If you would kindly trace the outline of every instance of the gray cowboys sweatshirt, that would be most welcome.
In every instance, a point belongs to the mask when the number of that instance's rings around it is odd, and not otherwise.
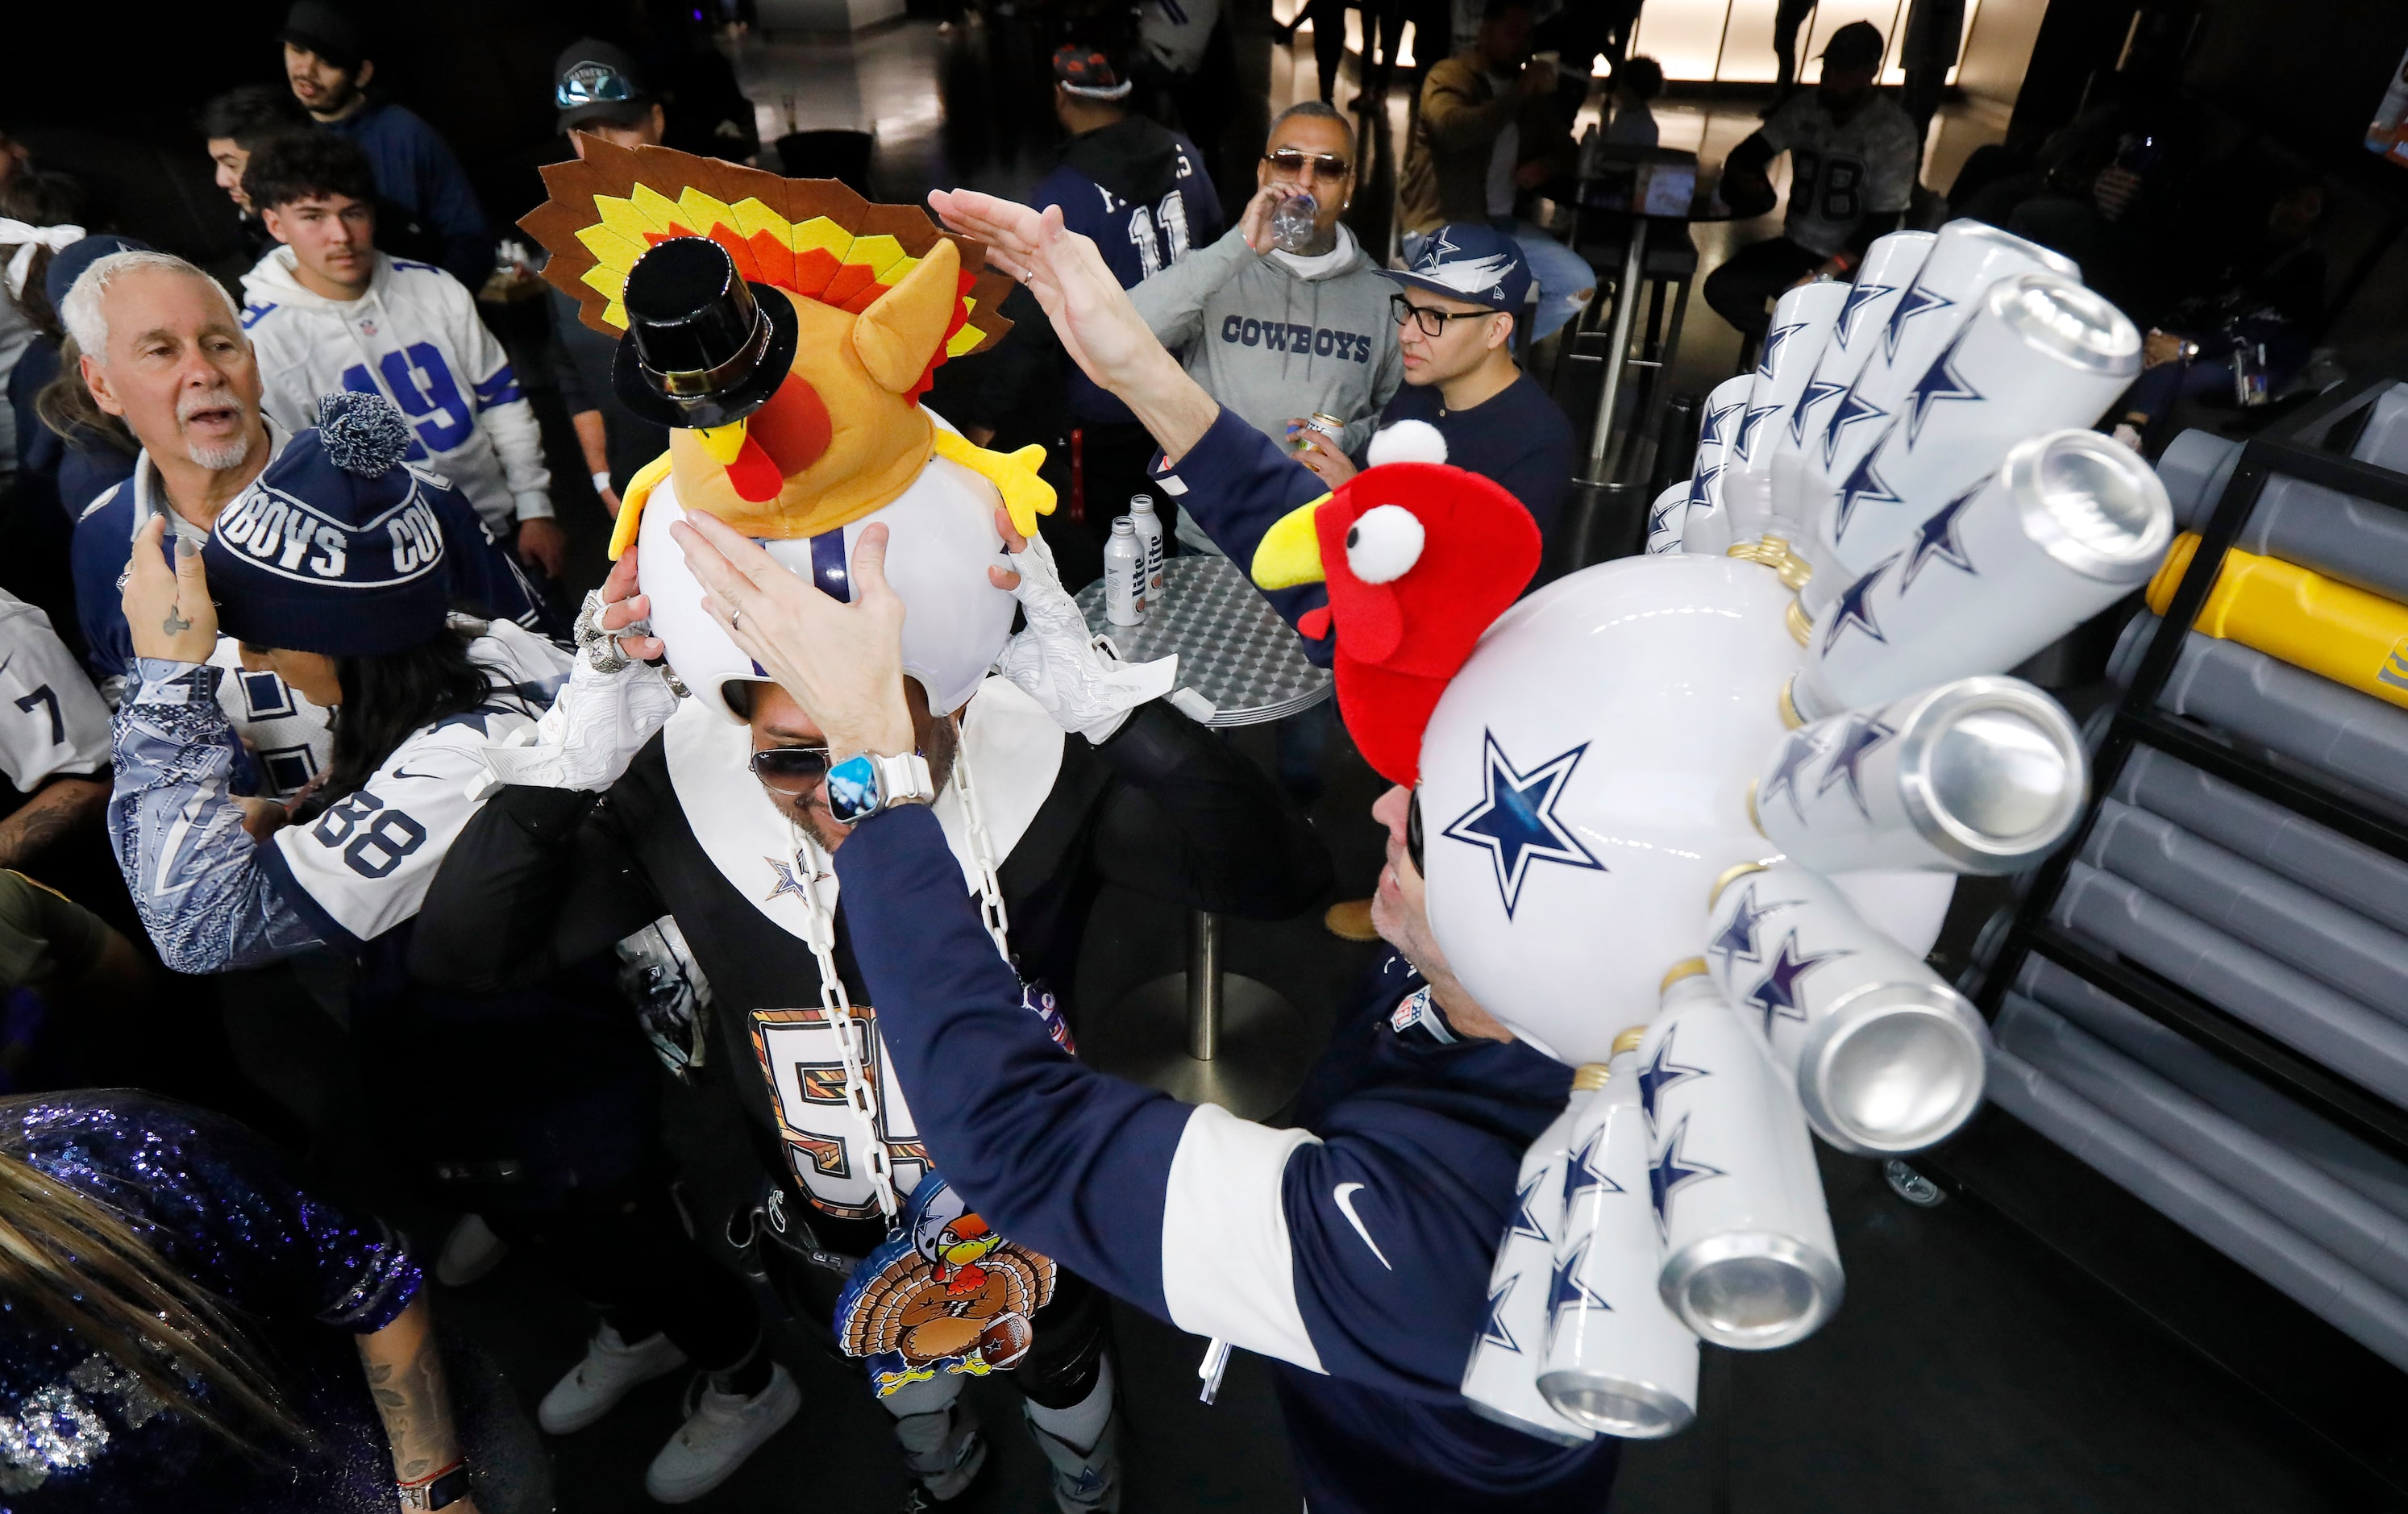
[[[1293,259],[1283,253],[1256,254],[1237,229],[1130,290],[1131,298],[1157,338],[1172,350],[1185,348],[1184,368],[1221,404],[1272,438],[1285,440],[1287,421],[1319,412],[1345,420],[1344,451],[1358,454],[1403,377],[1388,298],[1397,286],[1380,273],[1342,225],[1338,249],[1323,259]],[[1181,540],[1211,550],[1182,516]],[[1313,271],[1297,273],[1295,263],[1307,264]]]

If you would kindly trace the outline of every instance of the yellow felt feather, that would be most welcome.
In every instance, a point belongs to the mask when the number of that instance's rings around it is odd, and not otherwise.
[[[1038,531],[1038,516],[1052,513],[1057,505],[1054,488],[1038,474],[1045,459],[1045,449],[1033,443],[1007,455],[979,447],[956,434],[939,427],[933,431],[937,454],[982,475],[996,486],[1015,527],[1024,536],[1034,537]]]
[[[615,519],[608,553],[609,560],[615,562],[636,542],[644,506],[654,488],[671,476],[671,454],[665,452],[639,469],[631,478],[622,496],[621,507]]]

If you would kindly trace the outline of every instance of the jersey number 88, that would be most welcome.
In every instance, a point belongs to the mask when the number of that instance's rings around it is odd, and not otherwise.
[[[425,827],[404,812],[385,807],[382,800],[366,792],[356,792],[326,810],[312,833],[316,840],[330,848],[341,848],[344,861],[352,870],[369,878],[384,878],[425,840]]]

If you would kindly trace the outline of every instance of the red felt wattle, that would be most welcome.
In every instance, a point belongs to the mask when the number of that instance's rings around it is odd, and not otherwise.
[[[1328,635],[1331,621],[1331,612],[1327,606],[1324,606],[1307,611],[1298,619],[1297,628],[1304,636],[1316,640]]]
[[[1410,788],[1417,782],[1421,740],[1428,719],[1447,685],[1447,680],[1395,673],[1341,656],[1336,667],[1340,714],[1364,760],[1384,778]]]
[[[730,483],[739,496],[749,502],[759,503],[774,499],[782,488],[783,477],[776,464],[756,439],[747,435],[737,460],[726,468]]]

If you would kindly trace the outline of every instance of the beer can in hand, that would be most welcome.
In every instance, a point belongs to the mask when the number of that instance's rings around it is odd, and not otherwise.
[[[2003,673],[2149,580],[2172,539],[2172,511],[2164,488],[2145,462],[2123,446],[2089,431],[2067,430],[2028,438],[2011,449],[1998,475],[1941,505],[1873,567],[1841,589],[1815,618],[1803,665],[1791,685],[1791,703],[1804,721],[1885,704],[1898,696],[1972,674]]]
[[[1556,1238],[1562,1232],[1570,1132],[1595,1093],[1576,1090],[1567,1107],[1526,1150],[1520,1171],[1512,1212],[1495,1260],[1482,1327],[1466,1365],[1460,1391],[1477,1414],[1524,1433],[1566,1445],[1578,1445],[1594,1438],[1596,1431],[1559,1413],[1541,1393],[1536,1378],[1545,1358]]]
[[[1539,1388],[1558,1412],[1600,1433],[1628,1438],[1657,1438],[1677,1434],[1695,1418],[1698,1371],[1698,1341],[1664,1304],[1656,1286],[1664,1256],[1647,1183],[1649,1143],[1640,1099],[1636,1050],[1644,1030],[1633,1028],[1617,1040],[1608,1069],[1585,1065],[1574,1076],[1577,1090],[1596,1072],[1611,1072],[1572,1127],[1566,1170],[1566,1219],[1557,1240],[1549,1293],[1550,1332]]]
[[[1989,1036],[1979,1012],[1917,957],[1863,919],[1834,882],[1821,874],[1784,861],[1770,866],[1747,865],[1725,877],[1713,899],[1706,961],[1714,980],[1767,1048],[1814,1130],[1836,1148],[1858,1155],[1894,1155],[1923,1150],[1955,1133],[1982,1104]]]
[[[2010,447],[2035,434],[2093,424],[2139,372],[2143,341],[2136,326],[2108,301],[2065,275],[2042,270],[2000,279],[1982,296],[1973,314],[1903,395],[1883,436],[1850,474],[1837,481],[1815,528],[1826,534],[1826,556],[1840,571],[1828,584],[1832,593],[1885,556],[1934,509],[1996,473]]]
[[[1849,284],[1819,279],[1784,292],[1776,302],[1744,410],[1727,450],[1721,487],[1734,541],[1756,540],[1770,535],[1794,541],[1801,522],[1782,519],[1772,505],[1771,465],[1780,436],[1814,368],[1850,292]]]
[[[1127,626],[1142,623],[1147,610],[1145,550],[1128,515],[1114,519],[1104,552],[1104,569],[1106,617],[1110,624]]]
[[[1778,518],[1799,523],[1801,548],[1811,545],[1813,516],[1809,510],[1809,480],[1817,477],[1813,462],[1835,402],[1850,388],[1883,332],[1892,309],[1912,282],[1936,239],[1936,233],[1900,230],[1874,240],[1858,268],[1814,366],[1777,436],[1771,463],[1772,509]]]
[[[1666,991],[1662,1007],[1638,1050],[1641,1106],[1652,1134],[1649,1191],[1667,1257],[1657,1283],[1664,1304],[1703,1341],[1734,1349],[1768,1350],[1809,1336],[1839,1306],[1844,1283],[1806,1120],[1791,1080],[1775,1067],[1762,1036],[1741,1016],[1701,962],[1690,961]]]
[[[1751,811],[1759,830],[1793,862],[1821,873],[1901,868],[1991,875],[2014,874],[2034,864],[2060,841],[2079,817],[2086,793],[2086,761],[2071,721],[2055,700],[2027,682],[2004,677],[1974,677],[1903,697],[1879,708],[1854,710],[1809,723],[1784,736],[1751,791]]]

